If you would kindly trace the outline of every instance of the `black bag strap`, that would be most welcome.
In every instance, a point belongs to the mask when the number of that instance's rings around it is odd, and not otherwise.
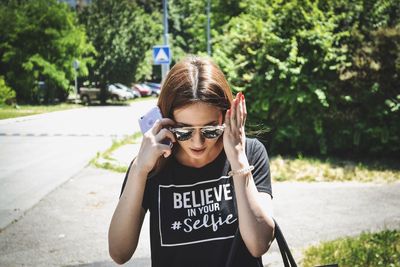
[[[282,231],[275,219],[273,219],[275,224],[275,228],[274,237],[277,241],[282,258],[285,267],[297,267],[297,265],[291,252]],[[237,229],[231,248],[229,253],[227,262],[225,266],[227,267],[234,266],[234,257],[237,250],[242,240],[239,230],[240,229]],[[322,265],[316,267],[338,267],[338,263],[334,264]],[[260,259],[260,266],[262,265]]]
[[[281,229],[275,219],[273,219],[275,224],[275,238],[278,244],[284,264],[285,267],[297,267],[297,265],[294,259],[287,243],[285,239]]]
[[[274,236],[278,244],[279,248],[283,261],[285,267],[297,267],[297,265],[294,259],[280,227],[274,218],[275,228]],[[225,267],[233,266],[234,262],[233,263],[235,254],[238,249],[241,240],[241,236],[238,228],[235,234],[228,256],[226,264]]]

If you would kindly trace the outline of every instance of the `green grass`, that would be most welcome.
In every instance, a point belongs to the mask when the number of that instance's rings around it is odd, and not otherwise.
[[[140,102],[152,100],[157,99],[159,98],[155,96],[144,96],[146,97],[141,97],[127,100],[124,102],[128,104],[128,105],[136,102]]]
[[[304,253],[304,257],[302,262],[302,266],[305,267],[336,263],[341,267],[400,267],[400,231],[396,230],[386,230],[376,233],[368,233],[364,232],[360,236],[351,238],[351,237],[342,238],[332,241],[322,243],[317,246],[313,246],[307,249]]]
[[[31,115],[46,113],[50,112],[70,109],[77,108],[81,108],[82,106],[77,104],[73,104],[63,103],[62,104],[48,105],[22,105],[14,106],[4,105],[0,105],[0,119],[4,119],[13,118]]]
[[[272,176],[274,182],[290,181],[307,182],[343,182],[347,181],[368,182],[378,182],[383,183],[400,181],[400,169],[396,166],[385,164],[384,162],[358,163],[346,160],[323,160],[312,158],[284,158],[279,156],[271,159],[270,165]],[[125,172],[129,166],[122,165],[116,159],[112,158],[112,153],[120,147],[126,144],[131,144],[138,143],[141,136],[140,132],[119,141],[113,141],[113,145],[108,149],[102,153],[98,153],[96,157],[90,163],[97,167],[119,172]]]
[[[109,148],[103,152],[98,152],[96,156],[90,162],[90,164],[96,167],[117,172],[124,173],[128,170],[128,166],[122,164],[112,157],[112,153],[122,146],[129,144],[137,144],[142,136],[141,132],[138,132],[130,136],[128,136],[121,140],[113,140],[113,143],[110,148]]]
[[[274,181],[291,181],[314,182],[321,182],[325,181],[329,182],[334,181],[342,182],[347,181],[370,182],[394,182],[400,180],[400,169],[397,163],[389,165],[383,161],[379,162],[357,162],[345,160],[333,159],[324,160],[312,158],[305,158],[301,157],[297,158],[286,158],[279,156],[271,159],[271,171]]]
[[[154,99],[158,99],[158,97],[152,96],[145,96],[147,97],[142,97],[128,100],[125,102],[130,103],[139,102],[146,101]]]

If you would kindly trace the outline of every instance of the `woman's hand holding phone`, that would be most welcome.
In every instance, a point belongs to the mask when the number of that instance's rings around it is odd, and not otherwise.
[[[138,156],[136,160],[138,165],[144,171],[148,173],[153,169],[160,156],[164,156],[165,158],[171,155],[172,150],[171,142],[176,142],[175,137],[166,127],[168,126],[172,126],[176,123],[174,121],[168,118],[163,118],[159,115],[153,115],[158,113],[160,114],[158,108],[154,108],[159,112],[156,112],[153,110],[143,116],[139,121],[142,131],[146,130],[143,134],[143,139],[139,151]],[[147,129],[141,125],[151,126],[151,128]],[[165,142],[165,140],[171,140],[169,142]]]

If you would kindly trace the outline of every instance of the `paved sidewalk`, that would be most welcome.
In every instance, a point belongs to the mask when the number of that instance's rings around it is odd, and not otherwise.
[[[21,219],[0,232],[0,266],[115,266],[108,254],[107,233],[110,220],[117,202],[124,174],[116,173],[91,167],[86,167],[64,184],[50,193],[31,209]],[[400,229],[400,211],[397,206],[400,201],[400,183],[388,184],[334,183],[294,183],[287,182],[273,184],[275,216],[280,224],[290,245],[294,251],[296,258],[300,259],[302,249],[319,241],[328,240],[347,235],[356,235],[363,231],[375,231],[387,228],[392,229]],[[148,222],[145,220],[136,254],[126,266],[150,266],[150,255]],[[129,162],[139,147],[129,144],[115,152],[113,156],[121,162]],[[279,253],[275,244],[264,257],[264,265],[269,266],[282,266]]]

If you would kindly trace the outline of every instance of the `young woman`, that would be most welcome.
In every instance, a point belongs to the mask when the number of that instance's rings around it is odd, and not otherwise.
[[[150,227],[152,266],[225,266],[229,260],[232,266],[260,266],[262,256],[268,249],[273,239],[274,225],[272,218],[272,194],[268,158],[265,148],[258,140],[246,138],[244,127],[247,113],[244,95],[240,93],[233,98],[230,88],[222,72],[209,58],[188,57],[175,65],[170,71],[163,84],[158,104],[164,118],[157,121],[154,125],[144,136],[138,155],[133,161],[126,175],[121,195],[110,225],[109,234],[109,253],[116,263],[123,264],[131,258],[136,249],[142,224],[146,211],[150,210]],[[166,138],[174,143],[172,147],[165,143]]]

